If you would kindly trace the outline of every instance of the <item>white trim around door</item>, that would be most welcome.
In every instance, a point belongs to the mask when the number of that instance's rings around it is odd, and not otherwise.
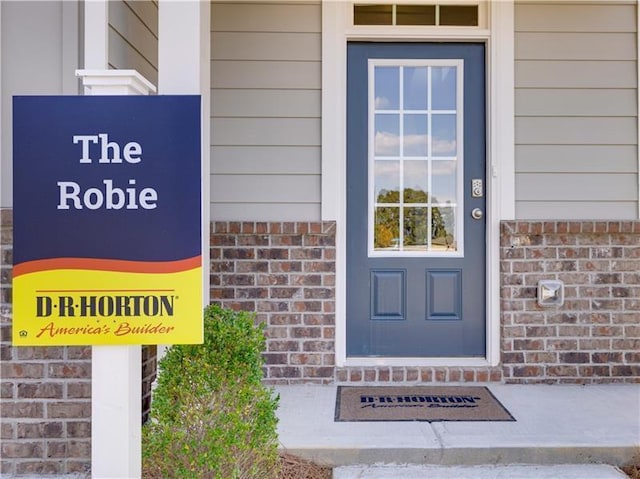
[[[350,366],[455,366],[477,367],[498,365],[500,357],[499,221],[513,219],[515,214],[514,167],[514,0],[491,1],[488,6],[489,28],[457,28],[445,29],[432,27],[390,30],[391,27],[352,27],[352,2],[323,0],[322,7],[322,220],[337,222],[336,249],[336,363],[337,367]],[[346,354],[346,144],[346,63],[347,42],[352,40],[399,41],[482,41],[487,43],[487,218],[487,346],[485,358],[348,358]]]

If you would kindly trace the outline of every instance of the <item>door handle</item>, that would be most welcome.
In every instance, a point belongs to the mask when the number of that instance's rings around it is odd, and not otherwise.
[[[471,211],[471,215],[473,219],[478,220],[482,219],[484,215],[483,210],[479,208],[475,208]]]

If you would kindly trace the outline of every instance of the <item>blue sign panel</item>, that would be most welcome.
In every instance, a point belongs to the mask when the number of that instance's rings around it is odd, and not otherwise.
[[[158,344],[201,341],[201,189],[200,96],[86,96],[52,97],[14,97],[14,344]]]

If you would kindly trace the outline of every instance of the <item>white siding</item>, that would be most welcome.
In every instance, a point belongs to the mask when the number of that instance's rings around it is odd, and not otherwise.
[[[558,2],[532,2],[516,2],[515,62],[516,88],[516,217],[523,219],[633,219],[638,217],[637,94],[636,8],[634,4]]]
[[[320,190],[321,40],[321,3],[240,3],[215,1],[212,5],[211,62],[212,93],[211,98],[211,218],[218,220],[320,220]]]
[[[79,84],[75,76],[75,70],[80,67],[78,60],[79,8],[77,2],[66,1],[12,2],[0,1],[1,15],[1,51],[2,65],[0,69],[1,79],[1,112],[2,116],[0,177],[1,185],[0,205],[4,207],[12,207],[12,95],[58,95],[63,94],[74,95],[79,93]]]
[[[154,1],[136,1],[110,0],[109,5],[109,67],[116,69],[135,69],[151,82],[157,86],[158,72],[158,4]]]

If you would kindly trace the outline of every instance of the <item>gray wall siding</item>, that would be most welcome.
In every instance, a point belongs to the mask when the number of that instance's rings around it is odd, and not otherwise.
[[[214,1],[212,5],[211,62],[212,93],[211,98],[211,217],[215,220],[243,220],[314,221],[320,219],[321,125],[321,7],[319,3],[226,3]]]
[[[108,3],[109,27],[108,39],[109,47],[109,67],[116,69],[135,69],[151,82],[157,86],[158,72],[158,6],[156,1],[133,1],[113,0]]]
[[[79,90],[79,83],[75,76],[75,70],[80,67],[78,46],[79,24],[79,8],[77,2],[68,1],[12,2],[0,1],[1,15],[1,83],[1,111],[2,115],[0,181],[0,207],[12,207],[12,95],[44,95],[77,94]]]
[[[636,8],[634,4],[617,4],[610,2],[580,4],[576,3],[518,2],[516,6],[515,58],[516,90],[515,95],[516,121],[516,217],[524,219],[633,219],[638,217],[637,94]]]

